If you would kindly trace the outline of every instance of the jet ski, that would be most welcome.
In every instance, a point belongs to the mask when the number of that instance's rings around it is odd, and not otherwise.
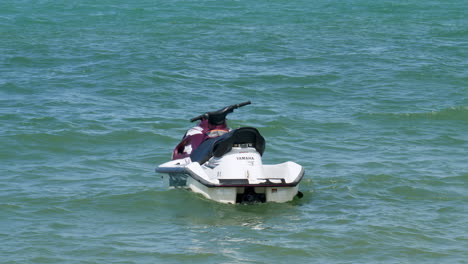
[[[292,161],[288,161],[280,164],[266,165],[262,163],[262,156],[265,150],[265,139],[255,127],[243,127],[235,129],[229,129],[226,120],[226,116],[238,108],[252,104],[248,101],[238,104],[230,105],[216,111],[208,112],[190,119],[191,122],[199,121],[198,125],[188,130],[172,153],[172,160],[158,166],[155,171],[163,174],[163,179],[170,188],[185,188],[201,194],[207,198],[218,202],[231,204],[240,203],[276,202],[281,203],[290,201],[297,197],[301,198],[302,194],[297,188],[304,174],[304,170],[302,166]]]

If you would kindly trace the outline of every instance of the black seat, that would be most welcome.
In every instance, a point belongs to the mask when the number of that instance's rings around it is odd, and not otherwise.
[[[190,157],[193,162],[198,162],[202,164],[209,160],[212,157],[220,157],[231,150],[234,144],[250,144],[262,155],[265,149],[265,141],[256,128],[250,127],[245,127],[236,129],[219,137],[209,139],[205,141],[197,148],[191,153]]]

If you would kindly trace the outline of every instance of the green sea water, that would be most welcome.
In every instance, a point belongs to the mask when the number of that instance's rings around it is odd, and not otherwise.
[[[257,0],[182,0],[166,1],[76,0],[64,1],[0,0],[0,263],[409,263],[468,263],[468,2],[460,0],[436,1],[395,0],[303,1]],[[247,100],[253,103],[229,115],[231,127],[256,126],[267,140],[264,163],[270,164],[291,160],[303,165],[306,173],[300,186],[305,198],[284,204],[226,205],[216,203],[188,191],[168,189],[153,168],[168,160],[173,148],[191,125],[187,120],[202,113]]]

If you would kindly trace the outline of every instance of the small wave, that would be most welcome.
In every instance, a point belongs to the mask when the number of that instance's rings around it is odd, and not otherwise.
[[[423,200],[428,201],[456,201],[461,199],[465,200],[466,196],[461,188],[456,188],[458,187],[450,184],[442,184],[436,181],[432,181],[434,186],[420,185],[413,186],[403,185],[395,186],[388,189],[390,196],[397,199],[402,199],[406,201],[411,200],[419,201]]]
[[[451,120],[464,121],[468,121],[468,106],[459,106],[457,107],[452,107],[440,110],[441,111],[435,111],[428,113],[414,114],[410,114],[408,115],[413,116],[419,118],[424,118],[438,120]]]
[[[7,60],[7,64],[14,65],[27,65],[27,66],[35,64],[34,63],[34,59],[33,59],[29,57],[21,56],[14,56],[16,57],[11,57],[8,59]]]
[[[42,132],[36,133],[30,133],[14,134],[11,138],[22,144],[33,143],[43,144],[45,146],[52,146],[50,145],[60,146],[73,144],[74,145],[83,145],[85,141],[87,145],[111,143],[142,141],[151,140],[151,142],[164,142],[173,141],[175,138],[165,135],[157,134],[150,131],[127,130],[108,132],[110,133],[94,133],[63,130],[58,132],[46,133]]]
[[[28,88],[23,86],[19,86],[18,84],[10,82],[3,82],[1,79],[0,81],[0,85],[1,91],[10,94],[20,94],[29,95],[33,93],[34,93],[34,89]]]
[[[436,193],[432,191],[425,189],[417,187],[409,186],[396,186],[391,188],[390,187],[390,192],[395,195],[397,196],[404,197],[407,199],[412,200],[417,199],[415,200],[428,199],[432,199]]]
[[[452,121],[468,121],[468,106],[456,106],[454,107],[446,108],[444,109],[430,112],[412,113],[374,113],[360,114],[359,117],[366,119],[370,118],[375,120],[375,117],[386,117],[391,119],[400,120],[438,120],[445,121],[443,120]]]
[[[71,212],[72,211],[68,210],[65,208],[54,206],[50,206],[52,207],[42,208],[41,208],[35,212],[33,212],[37,215],[43,215],[48,216],[56,214],[66,214]]]
[[[452,176],[446,177],[445,176],[444,181],[453,183],[466,184],[464,183],[468,182],[468,173],[467,173],[460,175],[456,176]]]
[[[22,207],[20,206],[15,204],[7,203],[4,203],[0,204],[0,209],[5,210],[5,211],[8,210],[14,210],[19,209]]]
[[[117,193],[117,192],[108,190],[99,193],[93,194],[87,197],[77,197],[69,202],[78,205],[86,204],[91,203],[101,207],[101,209],[108,208],[131,208],[136,209],[141,208],[143,209],[162,205],[164,200],[168,199],[171,193],[169,190],[164,190],[152,189],[150,190],[147,189],[143,190],[139,190],[132,192]]]

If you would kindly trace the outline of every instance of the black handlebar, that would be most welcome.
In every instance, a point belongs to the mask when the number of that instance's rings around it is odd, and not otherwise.
[[[208,119],[210,124],[217,125],[223,124],[225,121],[226,115],[233,112],[233,110],[243,106],[251,104],[251,101],[248,101],[228,106],[225,107],[219,110],[212,112],[207,112],[194,118],[190,119],[190,122],[195,122],[193,121]]]
[[[244,102],[237,104],[235,108],[237,108],[247,105],[251,104],[251,101],[248,101]]]
[[[195,122],[193,121],[201,120],[205,118],[206,118],[206,114],[201,114],[203,115],[200,115],[191,119],[190,118],[190,122]]]

